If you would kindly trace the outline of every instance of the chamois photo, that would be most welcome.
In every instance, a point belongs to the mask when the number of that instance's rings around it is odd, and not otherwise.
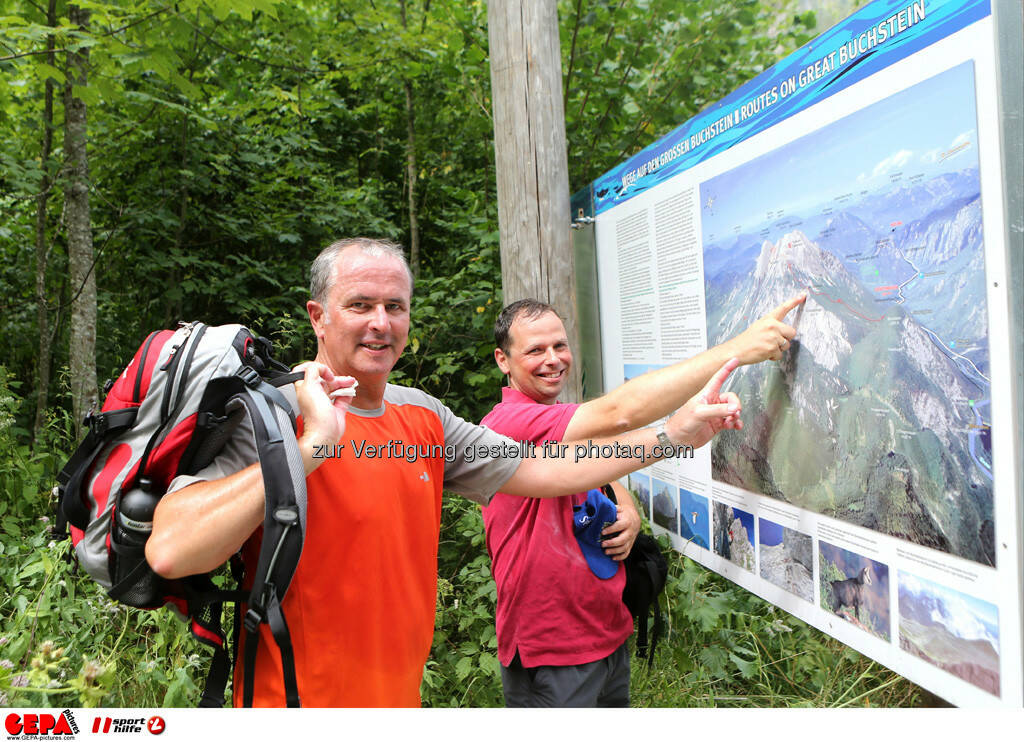
[[[830,581],[833,599],[832,610],[838,614],[843,607],[852,607],[854,617],[860,619],[860,608],[864,602],[864,595],[865,587],[871,585],[871,571],[869,567],[863,567],[856,576],[842,580]]]
[[[891,626],[889,599],[889,570],[888,565],[819,540],[819,598],[821,608],[878,637],[889,641]]]

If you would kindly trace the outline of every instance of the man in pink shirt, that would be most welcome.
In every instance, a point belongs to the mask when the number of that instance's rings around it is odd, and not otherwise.
[[[629,660],[626,641],[632,632],[633,621],[621,598],[626,576],[621,568],[606,580],[593,573],[575,538],[572,509],[587,500],[586,492],[543,500],[498,493],[483,510],[487,544],[497,589],[496,628],[506,706],[515,707],[544,706],[629,706]],[[665,417],[699,392],[726,360],[734,357],[744,364],[780,359],[796,331],[781,320],[806,297],[802,295],[775,308],[740,335],[693,358],[633,379],[604,396],[580,405],[557,403],[573,361],[564,326],[551,306],[529,299],[505,307],[495,325],[495,361],[509,379],[500,403],[481,421],[484,426],[515,439],[536,443],[536,455],[554,455],[555,447],[542,448],[545,442],[599,438],[638,428]],[[619,505],[616,522],[603,529],[605,553],[618,562],[626,558],[642,524],[629,492],[613,481]]]

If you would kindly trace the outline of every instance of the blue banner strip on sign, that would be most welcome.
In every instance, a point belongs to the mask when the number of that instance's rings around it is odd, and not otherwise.
[[[593,182],[594,209],[599,214],[629,199],[838,92],[888,66],[991,14],[990,0],[877,0],[843,21],[633,157]]]

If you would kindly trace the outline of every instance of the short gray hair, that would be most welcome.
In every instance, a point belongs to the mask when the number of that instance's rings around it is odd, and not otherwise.
[[[333,282],[333,270],[335,262],[342,251],[351,248],[358,248],[364,253],[373,257],[381,257],[390,256],[400,261],[409,279],[411,294],[413,283],[413,277],[402,247],[398,244],[387,240],[361,237],[339,239],[324,248],[311,264],[310,273],[310,297],[314,301],[324,305]]]

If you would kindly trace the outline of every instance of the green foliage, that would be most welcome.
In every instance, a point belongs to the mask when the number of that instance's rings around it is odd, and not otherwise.
[[[420,281],[413,299],[412,326],[408,347],[391,377],[392,381],[417,386],[445,401],[457,415],[476,422],[490,409],[498,395],[503,377],[493,360],[493,325],[501,306],[500,287],[493,277],[499,272],[497,234],[489,233],[481,236],[478,251],[462,255],[449,276],[427,278]]]
[[[82,43],[90,45],[91,85],[78,91],[92,104],[89,117],[91,192],[99,299],[98,367],[100,379],[114,373],[149,330],[185,319],[246,322],[282,341],[288,361],[308,359],[315,348],[303,316],[307,264],[319,249],[338,236],[365,234],[408,242],[404,160],[408,122],[403,84],[412,83],[419,167],[419,219],[422,235],[422,278],[450,277],[479,249],[497,243],[487,95],[485,5],[409,3],[408,24],[403,24],[395,7],[349,2],[331,8],[254,2],[93,2],[91,29],[48,28],[36,5],[6,0],[0,6],[11,44],[0,55],[0,105],[5,111],[0,202],[7,218],[0,234],[3,336],[13,347],[6,360],[18,379],[32,377],[36,353],[34,290],[34,210],[42,169],[24,152],[39,152],[42,80],[54,70],[37,51],[53,30],[60,68],[64,52]],[[45,232],[51,247],[47,305],[58,323],[55,365],[66,361],[67,308],[77,288],[60,281],[66,259],[57,198]],[[483,263],[492,301],[496,301],[497,259],[493,251]],[[59,159],[61,110],[59,89],[55,143]],[[484,273],[466,270],[467,281]]]
[[[809,40],[815,24],[813,11],[794,16],[789,3],[751,0],[686,0],[647,0],[643,2],[584,2],[565,0],[559,4],[562,40],[566,128],[569,148],[570,189],[572,193],[727,94]]]
[[[669,706],[726,706],[749,707],[807,706],[820,707],[875,706],[916,706],[932,701],[930,694],[785,612],[685,557],[672,553],[666,596],[670,617],[668,634],[657,652],[650,672],[640,660],[634,661],[632,671],[633,705],[646,707]]]
[[[0,706],[194,706],[200,691],[195,684],[206,658],[181,623],[166,611],[135,611],[108,599],[91,579],[73,565],[69,540],[56,541],[51,533],[53,510],[50,488],[60,463],[56,451],[68,450],[70,422],[66,417],[52,419],[35,454],[20,442],[11,411],[21,399],[11,390],[12,380],[0,366],[0,556],[2,560],[0,602]]]

